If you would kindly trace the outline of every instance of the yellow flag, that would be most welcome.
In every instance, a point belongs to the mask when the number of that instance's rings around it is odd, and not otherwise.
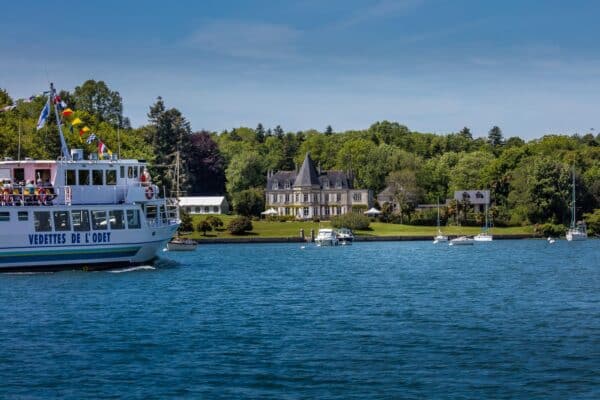
[[[80,132],[86,133],[90,131],[90,128],[86,126],[82,128]]]
[[[83,121],[79,118],[75,118],[71,123],[71,125],[76,126],[83,123]]]

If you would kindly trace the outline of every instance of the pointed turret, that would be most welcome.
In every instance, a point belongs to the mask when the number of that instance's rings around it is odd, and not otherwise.
[[[310,153],[307,153],[304,160],[302,165],[298,173],[294,183],[294,187],[314,187],[312,186],[320,187],[320,182],[318,176],[318,174],[313,161],[310,156]]]

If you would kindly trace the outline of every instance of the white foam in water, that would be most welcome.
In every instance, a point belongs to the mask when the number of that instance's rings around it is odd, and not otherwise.
[[[107,270],[107,272],[112,273],[119,273],[136,271],[145,270],[155,270],[156,268],[150,265],[142,265],[144,266],[139,266],[121,269],[109,270]]]

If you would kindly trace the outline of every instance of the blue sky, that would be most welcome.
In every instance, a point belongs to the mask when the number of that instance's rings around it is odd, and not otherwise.
[[[86,4],[28,1],[3,3],[0,30],[0,87],[6,88],[13,97],[26,97],[45,88],[50,79],[60,88],[70,90],[87,79],[104,80],[124,98],[124,112],[136,127],[145,123],[148,108],[160,94],[168,106],[180,109],[195,129],[218,131],[239,126],[255,127],[260,121],[269,128],[279,124],[287,131],[325,128],[329,123],[337,131],[366,128],[376,120],[395,120],[421,132],[450,133],[468,125],[476,136],[485,136],[492,125],[501,126],[505,136],[538,137],[550,133],[588,133],[592,127],[599,131],[600,79],[600,47],[597,42],[600,1],[469,1],[465,0],[281,1],[256,1],[105,1]]]

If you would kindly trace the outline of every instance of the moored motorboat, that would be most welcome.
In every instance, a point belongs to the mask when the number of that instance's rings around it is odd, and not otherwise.
[[[175,238],[167,243],[167,251],[195,251],[197,247],[198,243],[194,240],[190,239],[179,238]]]
[[[353,243],[354,237],[351,229],[346,228],[342,228],[337,231],[337,236],[340,244],[343,245],[350,245]]]
[[[449,246],[469,245],[473,245],[475,241],[473,240],[475,239],[465,236],[460,236],[449,241]]]
[[[320,247],[327,246],[338,246],[339,242],[336,231],[332,229],[319,229],[318,234],[315,240],[316,245]]]

